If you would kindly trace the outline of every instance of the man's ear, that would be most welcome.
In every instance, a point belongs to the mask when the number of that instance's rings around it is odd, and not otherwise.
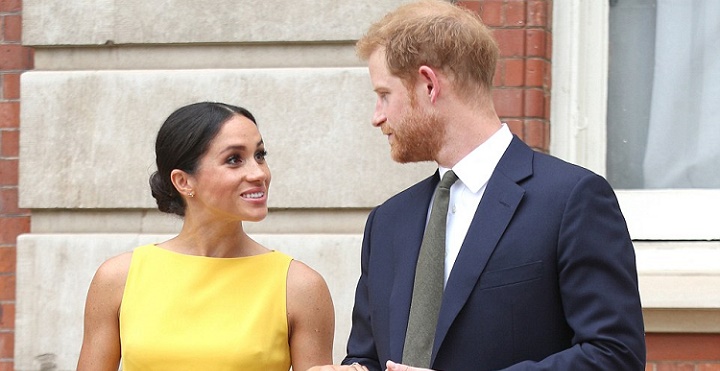
[[[173,185],[180,194],[186,195],[191,197],[194,193],[193,187],[192,180],[189,174],[184,171],[177,169],[171,170],[170,178]]]
[[[429,98],[431,103],[435,103],[438,98],[441,91],[440,81],[437,74],[433,68],[425,65],[419,67],[418,71],[420,83],[423,83],[424,92]]]

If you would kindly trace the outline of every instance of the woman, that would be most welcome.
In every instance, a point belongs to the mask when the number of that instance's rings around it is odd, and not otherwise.
[[[271,176],[265,157],[264,143],[251,113],[242,108],[220,103],[203,102],[182,107],[170,115],[159,131],[156,142],[157,171],[150,178],[151,190],[160,211],[185,217],[178,236],[162,243],[142,246],[108,260],[100,266],[89,288],[85,312],[84,337],[77,370],[117,370],[121,359],[124,371],[147,370],[286,370],[306,370],[312,366],[331,363],[334,326],[334,310],[326,283],[316,271],[284,254],[270,250],[254,241],[244,232],[242,221],[261,221],[268,213],[267,194]]]

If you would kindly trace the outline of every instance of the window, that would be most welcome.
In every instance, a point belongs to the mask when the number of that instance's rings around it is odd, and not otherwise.
[[[714,36],[719,34],[720,1],[712,0],[633,0],[593,1],[555,0],[554,5],[553,88],[551,154],[589,168],[607,177],[615,187],[633,239],[654,241],[703,240],[720,240],[720,154],[720,112],[718,108],[720,46]],[[686,175],[696,168],[704,169],[694,177]],[[653,115],[663,123],[656,131]],[[660,178],[660,182],[648,182],[648,177]],[[683,28],[683,23],[693,23],[693,28]],[[653,146],[653,154],[646,156]],[[690,5],[699,9],[686,9]],[[698,156],[688,156],[689,151]]]
[[[623,0],[611,2],[609,13],[609,64],[607,118],[607,177],[616,189],[671,189],[720,188],[720,37],[720,0]]]

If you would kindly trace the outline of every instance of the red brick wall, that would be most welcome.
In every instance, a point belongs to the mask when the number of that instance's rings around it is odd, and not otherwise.
[[[469,0],[457,3],[480,13],[483,20],[493,31],[500,47],[500,57],[494,82],[495,88],[494,93],[495,107],[502,120],[508,124],[511,130],[535,150],[548,153],[550,137],[549,120],[550,114],[551,50],[552,0]]]
[[[18,167],[19,143],[20,73],[33,67],[33,51],[21,45],[21,0],[0,0],[0,178],[0,371],[9,371],[13,369],[15,300],[16,239],[19,234],[29,232],[30,215],[28,210],[18,209]]]
[[[720,334],[683,334],[647,333],[646,338],[648,351],[646,371],[720,371]]]

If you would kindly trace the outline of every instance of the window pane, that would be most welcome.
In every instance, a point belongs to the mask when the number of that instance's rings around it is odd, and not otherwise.
[[[608,139],[607,162],[608,178],[614,187],[627,189],[650,188],[720,188],[720,88],[720,39],[716,37],[720,32],[720,2],[713,0],[617,0],[610,9],[610,25],[608,107]]]

